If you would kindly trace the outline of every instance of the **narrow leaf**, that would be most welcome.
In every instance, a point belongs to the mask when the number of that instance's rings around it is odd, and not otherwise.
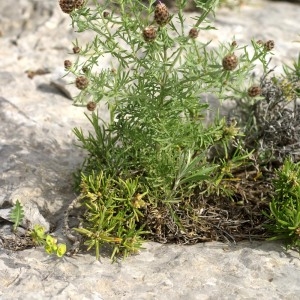
[[[10,217],[12,222],[14,222],[13,229],[15,231],[22,221],[24,217],[24,211],[22,206],[18,199],[17,200],[11,212]]]

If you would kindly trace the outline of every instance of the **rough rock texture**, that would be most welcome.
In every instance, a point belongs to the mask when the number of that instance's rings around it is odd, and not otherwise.
[[[27,221],[43,224],[46,228],[52,228],[60,238],[63,212],[75,196],[72,186],[72,174],[83,160],[84,152],[74,146],[75,140],[72,129],[79,126],[88,131],[89,125],[83,113],[89,111],[71,105],[70,97],[78,92],[69,86],[64,86],[62,82],[64,60],[73,58],[71,42],[79,35],[73,33],[68,16],[60,11],[57,1],[19,0],[16,6],[7,1],[1,1],[0,28],[2,35],[0,40],[0,247],[2,238],[10,235],[9,211],[17,198],[24,206]],[[139,254],[117,264],[111,265],[109,258],[105,257],[97,263],[92,255],[87,254],[61,260],[47,256],[42,249],[32,249],[16,252],[0,249],[0,299],[195,299],[299,299],[300,262],[299,255],[292,251],[285,253],[279,243],[255,242],[235,246],[213,243],[191,246],[163,245],[152,243],[145,243],[146,249]],[[256,0],[235,10],[223,9],[218,12],[216,24],[217,31],[201,33],[199,38],[205,41],[212,39],[214,43],[235,39],[240,44],[249,43],[250,39],[275,39],[274,64],[289,63],[297,56],[300,49],[299,44],[292,41],[299,40],[299,25],[300,5],[279,1]],[[104,107],[99,107],[99,113],[105,117],[107,113]],[[110,61],[103,61],[103,66],[108,65]]]

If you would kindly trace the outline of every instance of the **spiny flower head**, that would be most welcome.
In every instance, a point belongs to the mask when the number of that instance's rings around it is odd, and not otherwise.
[[[234,53],[226,55],[223,59],[222,62],[222,64],[224,69],[230,71],[234,70],[237,66],[238,64],[238,60],[237,56]]]
[[[248,90],[247,92],[249,97],[255,97],[260,95],[262,91],[260,87],[261,86],[253,85],[255,86],[251,86]]]
[[[84,0],[59,0],[59,4],[63,12],[68,13],[68,14],[72,12],[75,9],[81,8],[83,6],[84,2]]]
[[[75,81],[75,84],[78,89],[83,90],[88,87],[89,82],[88,78],[84,76],[78,76]]]
[[[159,26],[163,26],[167,24],[168,23],[170,19],[170,15],[168,9],[164,3],[160,2],[159,1],[155,8],[154,15],[154,19]]]
[[[156,28],[152,26],[147,26],[149,27],[144,28],[143,33],[142,32],[143,36],[143,37],[146,42],[151,42],[155,40],[157,33],[157,32]]]

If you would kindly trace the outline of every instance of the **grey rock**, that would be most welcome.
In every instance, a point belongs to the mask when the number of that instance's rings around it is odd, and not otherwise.
[[[18,5],[13,5],[8,1],[0,1],[0,22],[3,35],[0,39],[0,191],[0,213],[5,221],[15,201],[19,199],[31,215],[26,217],[33,223],[39,223],[48,228],[53,227],[58,238],[62,238],[61,228],[64,210],[74,198],[73,181],[72,175],[83,161],[85,153],[74,145],[76,141],[72,129],[79,126],[86,132],[91,129],[84,113],[90,113],[83,107],[73,107],[69,98],[77,94],[76,89],[60,80],[64,73],[62,62],[66,59],[73,60],[72,41],[77,37],[84,41],[89,40],[89,35],[73,33],[70,27],[70,18],[59,10],[57,1],[18,0]],[[280,243],[258,242],[229,245],[214,242],[192,246],[164,245],[145,242],[145,248],[137,255],[112,265],[109,258],[105,255],[100,262],[96,261],[92,253],[59,259],[48,257],[41,248],[14,252],[0,248],[0,299],[101,299],[290,299],[299,299],[300,260],[298,254],[293,251],[285,252]],[[292,42],[299,39],[299,24],[300,6],[285,2],[256,0],[236,10],[223,9],[218,12],[215,24],[217,31],[201,31],[199,38],[203,43],[212,40],[212,46],[217,44],[219,40],[231,42],[234,36],[240,46],[247,43],[252,39],[274,39],[276,44],[273,65],[279,65],[283,62],[290,63],[298,56],[299,44]],[[0,238],[10,230],[7,223],[0,219]],[[28,71],[45,70],[46,74],[28,78]],[[108,118],[107,108],[103,105],[98,107],[101,117]],[[217,106],[216,99],[207,98]],[[187,31],[193,25],[187,22]]]

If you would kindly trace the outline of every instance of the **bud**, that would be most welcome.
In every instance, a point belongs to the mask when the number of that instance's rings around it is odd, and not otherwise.
[[[70,14],[74,9],[77,9],[83,7],[84,1],[85,0],[59,0],[59,4],[63,12]]]
[[[157,33],[156,28],[152,27],[154,26],[150,26],[145,28],[144,27],[143,33],[143,37],[146,42],[151,42],[155,40]]]
[[[160,2],[156,5],[154,13],[154,19],[159,26],[163,26],[167,24],[169,22],[170,18],[170,16],[167,8],[166,5]]]
[[[224,69],[230,71],[234,70],[237,66],[238,64],[238,60],[237,56],[234,53],[226,55],[223,59],[222,62],[222,64]]]
[[[87,103],[87,109],[90,111],[94,111],[96,108],[96,103],[92,101],[91,101]]]
[[[103,18],[107,19],[109,17],[110,13],[106,11],[104,11],[103,14]]]
[[[65,69],[70,69],[72,66],[72,62],[70,60],[66,60],[65,59],[64,64]]]
[[[264,49],[267,51],[271,51],[275,46],[275,44],[273,40],[268,40],[264,45]]]
[[[88,78],[84,76],[80,76],[76,78],[75,84],[78,89],[83,90],[88,87],[89,82]]]
[[[189,37],[193,39],[196,39],[198,36],[199,32],[197,28],[191,28],[189,32]]]
[[[74,54],[78,54],[80,52],[80,48],[78,46],[74,46],[73,48],[73,52]]]
[[[248,92],[249,97],[255,97],[261,94],[262,91],[260,87],[258,86],[253,86],[249,88],[247,94]]]

